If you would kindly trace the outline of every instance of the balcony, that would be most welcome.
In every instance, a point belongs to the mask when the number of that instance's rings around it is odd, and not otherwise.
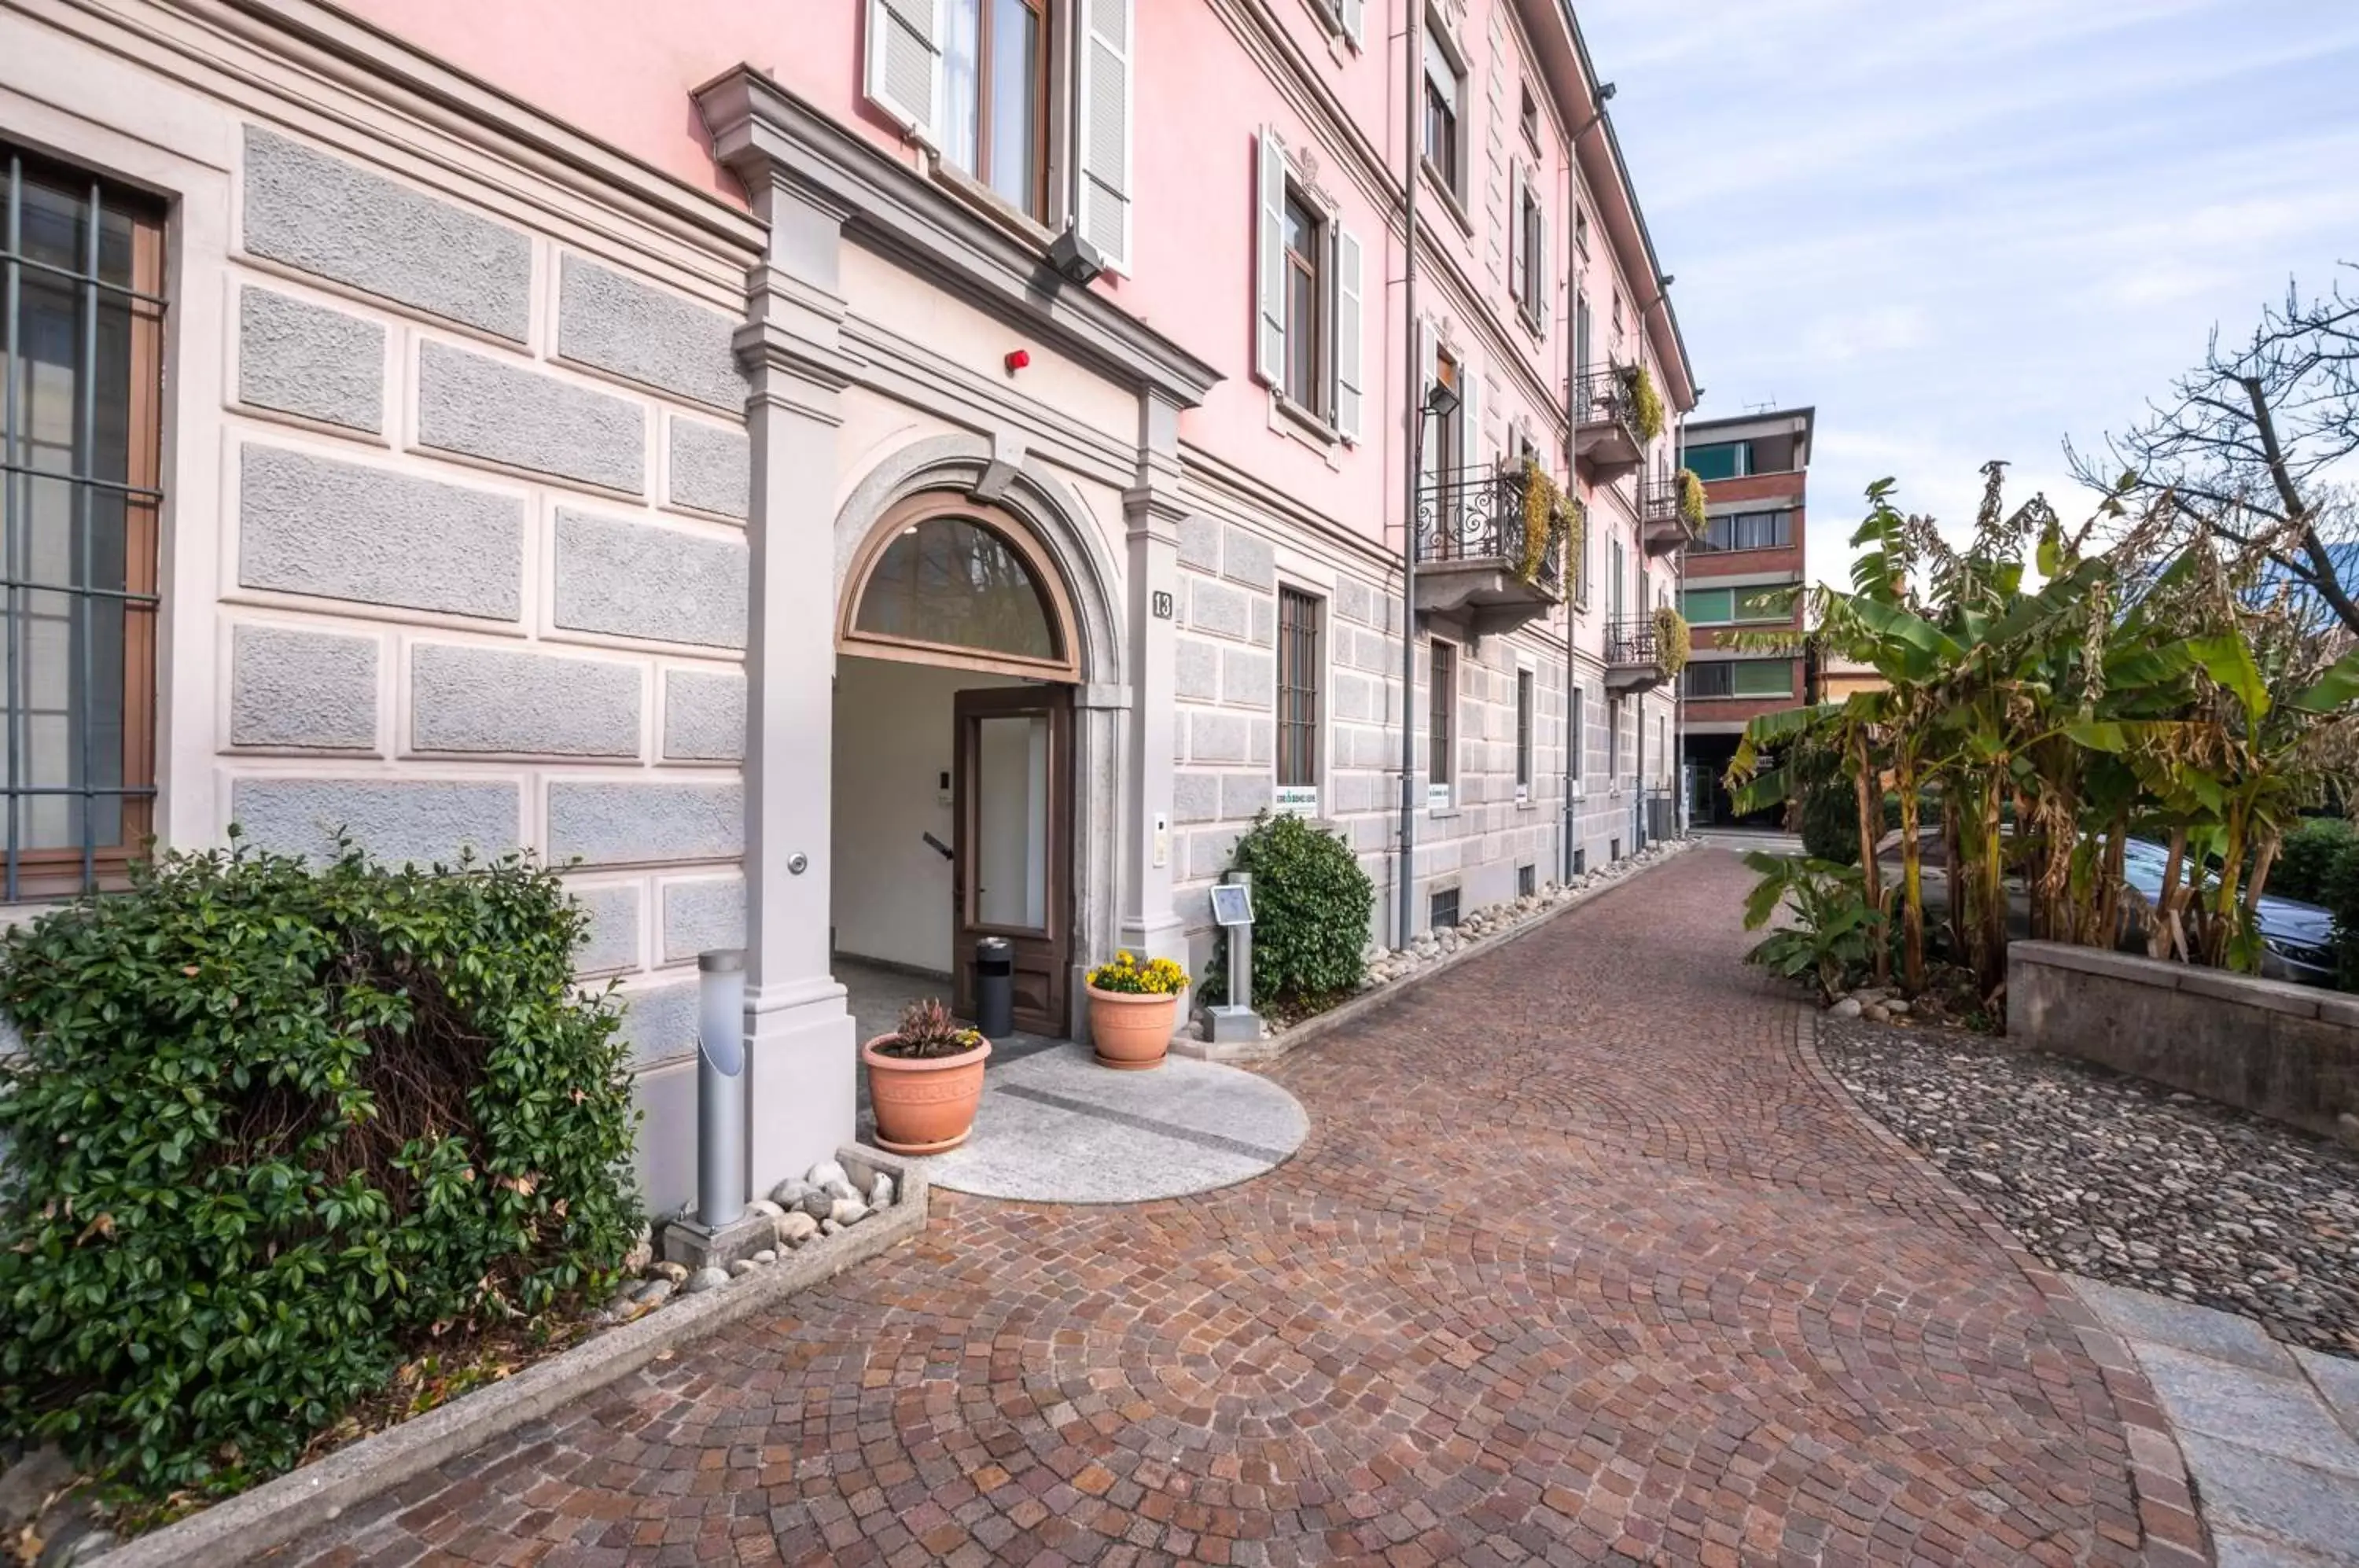
[[[1652,474],[1640,478],[1638,513],[1641,543],[1649,558],[1671,555],[1691,545],[1704,535],[1706,528],[1705,503],[1701,482],[1683,469],[1676,472],[1658,466]]]
[[[1527,522],[1527,474],[1520,468],[1483,466],[1430,476],[1418,494],[1416,605],[1419,614],[1462,616],[1471,637],[1511,631],[1544,614],[1562,599],[1563,527],[1554,518],[1539,518],[1537,533]]]
[[[1665,616],[1648,616],[1611,621],[1606,627],[1604,685],[1614,695],[1641,695],[1672,679],[1685,663],[1685,648],[1665,641]],[[1684,623],[1670,617],[1676,627],[1675,642],[1684,644]]]
[[[1595,483],[1607,484],[1642,466],[1647,439],[1643,430],[1636,387],[1636,373],[1628,367],[1608,365],[1582,372],[1573,382],[1571,415],[1574,430],[1575,463],[1587,466]]]

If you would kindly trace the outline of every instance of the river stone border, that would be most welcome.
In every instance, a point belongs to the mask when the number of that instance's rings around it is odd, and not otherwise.
[[[1214,1043],[1189,1035],[1169,1043],[1173,1054],[1229,1064],[1268,1062],[1334,1029],[1356,1022],[1403,996],[1408,991],[1469,961],[1530,934],[1559,917],[1634,882],[1640,876],[1702,843],[1699,838],[1661,839],[1625,861],[1588,875],[1592,881],[1506,930],[1463,943],[1454,952],[1424,964],[1410,972],[1361,992],[1332,1008],[1282,1029],[1272,1026],[1266,1038],[1259,1040]]]
[[[679,1296],[636,1320],[598,1333],[576,1346],[397,1426],[360,1439],[310,1464],[87,1561],[109,1568],[236,1568],[350,1508],[560,1408],[724,1326],[770,1308],[920,1233],[927,1224],[929,1189],[921,1166],[855,1143],[838,1149],[837,1159],[863,1185],[878,1171],[893,1177],[897,1199],[889,1208],[832,1236],[819,1237],[722,1288]]]

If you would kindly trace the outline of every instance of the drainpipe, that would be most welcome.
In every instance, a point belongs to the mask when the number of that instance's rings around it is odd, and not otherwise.
[[[1406,431],[1403,521],[1400,797],[1397,947],[1408,948],[1414,937],[1414,849],[1416,787],[1414,711],[1416,597],[1416,528],[1419,474],[1424,419],[1415,291],[1419,234],[1417,201],[1419,180],[1419,87],[1422,79],[1422,5],[1411,4],[1404,33],[1405,207],[1405,264],[1402,304]]]
[[[1685,699],[1683,672],[1675,683],[1674,693],[1673,757],[1675,765],[1674,782],[1674,817],[1680,835],[1684,836],[1690,829],[1687,806],[1689,769],[1684,742]],[[1690,544],[1682,544],[1677,554],[1675,589],[1679,612],[1684,616],[1685,568]],[[1676,473],[1684,469],[1686,411],[1679,413],[1675,428]]]

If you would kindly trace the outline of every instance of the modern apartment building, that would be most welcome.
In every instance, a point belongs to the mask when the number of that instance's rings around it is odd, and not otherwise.
[[[1596,75],[1565,0],[9,0],[0,6],[0,167],[5,184],[8,903],[106,885],[142,841],[322,850],[339,830],[395,859],[528,847],[561,861],[596,920],[582,975],[620,980],[647,1121],[641,1155],[652,1201],[676,1203],[690,1188],[696,953],[745,946],[756,1183],[799,1167],[851,1134],[860,1000],[919,988],[965,997],[979,935],[1015,942],[1022,1026],[1080,1029],[1083,969],[1122,947],[1206,964],[1210,887],[1257,811],[1303,811],[1348,836],[1380,891],[1370,934],[1389,940],[1636,846],[1643,792],[1669,783],[1673,705],[1653,615],[1674,602],[1684,527],[1652,513],[1694,382]],[[1528,515],[1527,458],[1584,505],[1579,549]]]
[[[1802,628],[1804,612],[1806,484],[1815,410],[1804,408],[1688,422],[1685,432],[1684,463],[1701,479],[1707,499],[1707,528],[1687,551],[1681,603],[1692,630],[1692,657],[1681,679],[1683,753],[1689,769],[1692,820],[1698,824],[1738,822],[1722,778],[1745,724],[1757,714],[1799,705],[1808,698],[1806,662],[1798,637],[1789,653],[1734,647],[1740,633]]]

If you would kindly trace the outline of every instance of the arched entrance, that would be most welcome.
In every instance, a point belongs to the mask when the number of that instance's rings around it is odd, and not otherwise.
[[[1082,669],[1070,587],[1045,543],[1015,511],[953,490],[919,490],[886,506],[849,561],[840,599],[834,722],[832,941],[863,1031],[882,1032],[892,1005],[917,995],[940,994],[963,1017],[973,1014],[973,947],[986,935],[1006,938],[1016,953],[1017,1029],[1051,1039],[1069,1031],[1079,928],[1075,916],[1075,692]]]

